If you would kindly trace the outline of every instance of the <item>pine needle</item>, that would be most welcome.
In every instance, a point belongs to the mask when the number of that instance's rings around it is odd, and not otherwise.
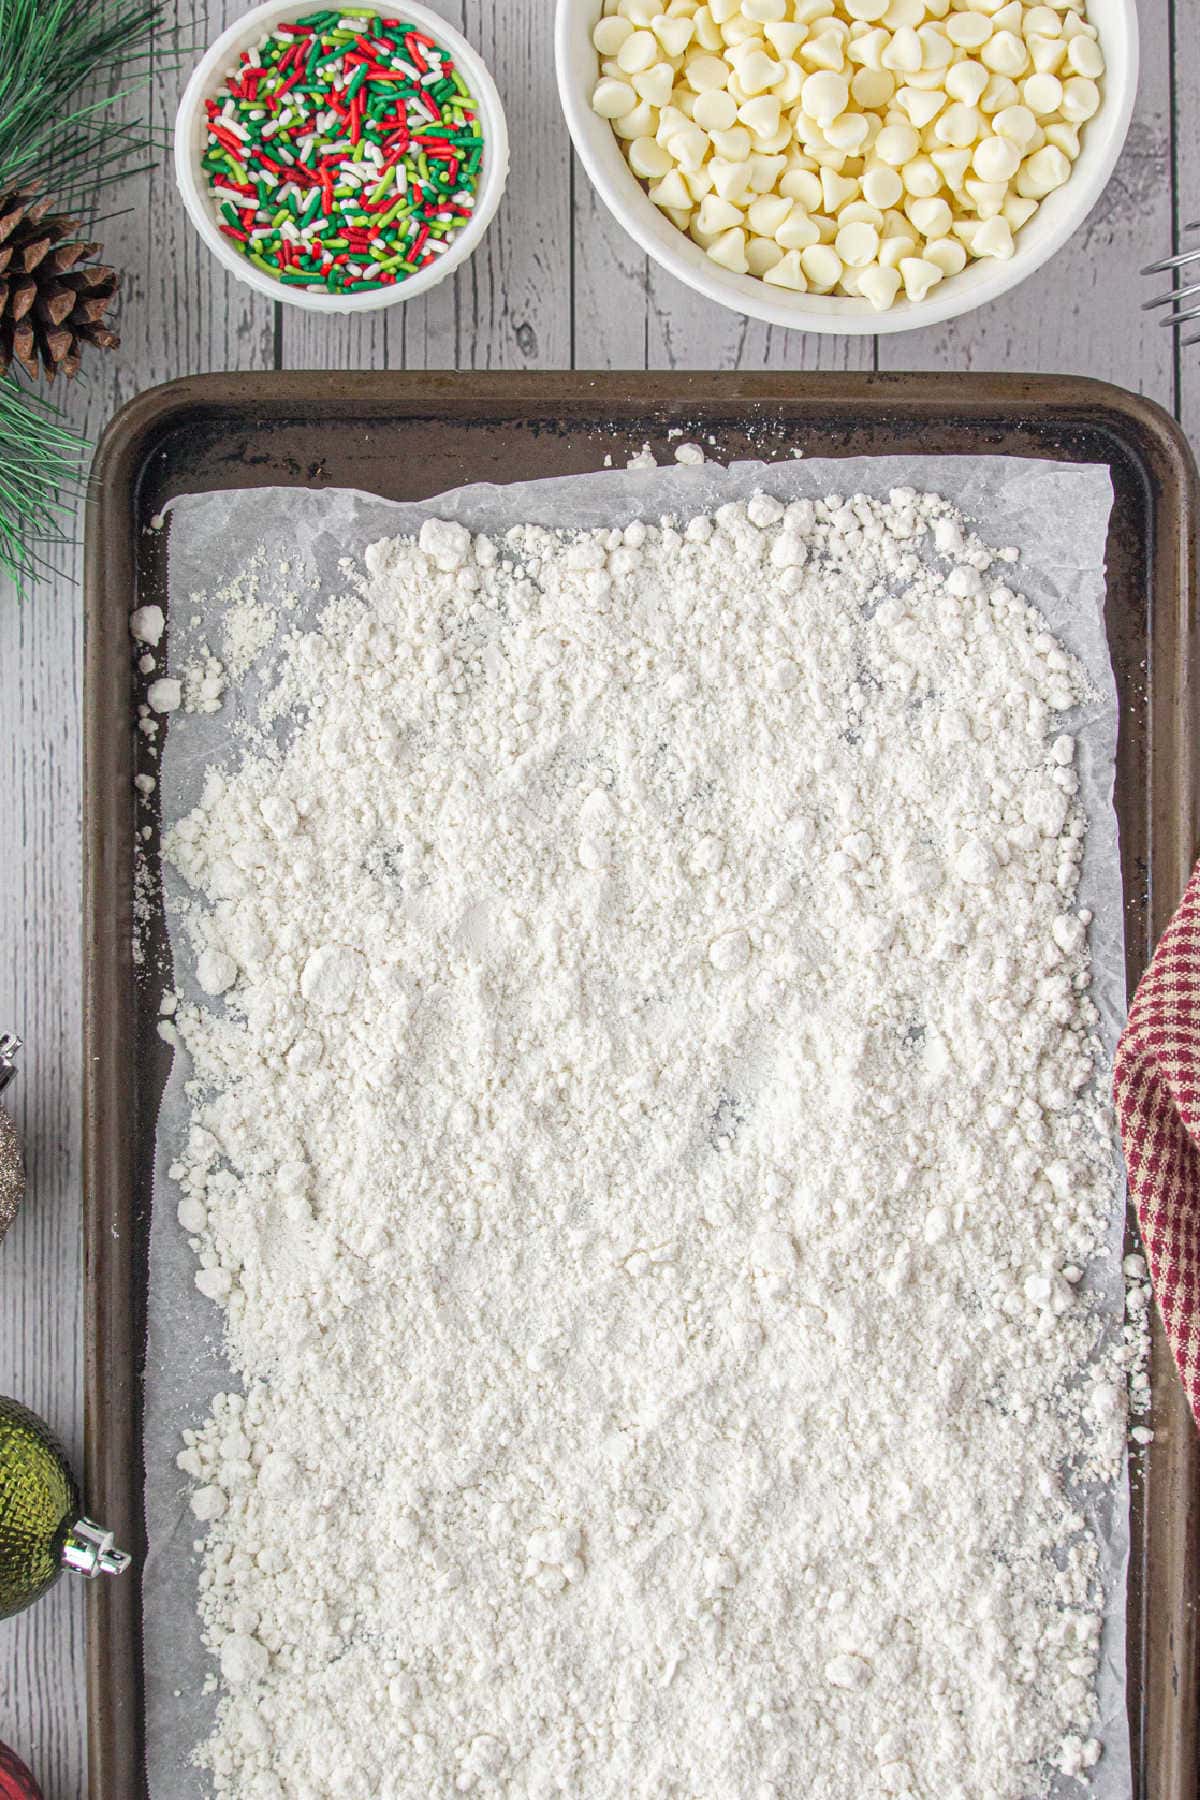
[[[73,511],[73,498],[89,453],[86,441],[63,424],[56,408],[19,386],[11,376],[0,377],[0,570],[10,577],[21,594],[44,570],[44,562],[32,546],[63,540],[62,524]]]
[[[163,12],[163,0],[0,0],[0,188],[27,181],[52,182],[56,198],[129,174],[133,162],[153,146],[153,135],[142,123],[121,118],[122,104],[144,80],[148,41]],[[133,85],[113,91],[115,80],[127,72]]]

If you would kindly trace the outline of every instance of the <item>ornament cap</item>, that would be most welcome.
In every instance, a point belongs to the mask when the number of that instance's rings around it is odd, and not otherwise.
[[[70,1529],[63,1544],[62,1555],[62,1566],[90,1580],[102,1574],[121,1574],[129,1567],[132,1557],[116,1547],[113,1534],[87,1518],[80,1518]]]
[[[22,1042],[14,1033],[0,1033],[0,1092],[4,1091],[16,1075],[16,1055],[22,1047]]]

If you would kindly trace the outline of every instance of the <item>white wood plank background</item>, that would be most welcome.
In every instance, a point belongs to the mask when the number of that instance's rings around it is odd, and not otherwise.
[[[383,319],[328,320],[273,306],[222,275],[183,219],[166,168],[135,181],[114,205],[132,209],[105,226],[106,258],[127,269],[123,350],[92,365],[91,381],[71,394],[71,413],[93,436],[122,402],[144,387],[186,372],[270,367],[913,368],[1036,370],[1096,374],[1155,398],[1190,426],[1200,425],[1200,349],[1178,356],[1168,334],[1138,311],[1150,290],[1138,267],[1177,247],[1181,224],[1200,216],[1200,40],[1192,1],[1142,0],[1143,68],[1139,105],[1127,149],[1108,193],[1088,224],[1048,267],[1008,298],[959,323],[881,340],[812,338],[746,322],[699,299],[648,264],[598,204],[570,153],[553,86],[551,0],[433,0],[484,52],[506,98],[514,146],[513,178],[502,211],[481,252],[453,282]],[[0,1253],[0,1392],[16,1395],[50,1419],[78,1455],[81,1437],[80,1046],[80,729],[82,632],[77,550],[62,550],[52,579],[22,606],[0,587],[0,1028],[15,1027],[29,1044],[14,1103],[28,1140],[29,1200]],[[49,1800],[84,1800],[83,1593],[64,1583],[34,1611],[0,1627],[0,1735],[35,1767]],[[156,124],[169,126],[192,46],[206,41],[243,8],[233,0],[211,0],[207,7],[179,6],[179,68],[163,52],[149,100]]]

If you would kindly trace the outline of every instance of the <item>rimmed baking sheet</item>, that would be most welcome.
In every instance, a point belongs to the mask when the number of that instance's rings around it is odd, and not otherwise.
[[[1116,795],[1122,830],[1129,976],[1134,978],[1181,888],[1195,838],[1189,657],[1195,622],[1191,538],[1194,475],[1186,449],[1156,409],[1094,384],[993,378],[621,376],[472,377],[314,376],[212,377],[143,395],[112,428],[100,454],[89,534],[88,933],[89,1482],[93,1504],[141,1544],[140,1373],[144,1341],[149,1196],[154,1123],[168,1056],[154,1033],[158,994],[154,975],[139,977],[130,955],[135,904],[149,904],[151,938],[158,929],[152,892],[135,897],[132,851],[133,700],[125,621],[131,604],[163,597],[161,546],[146,525],[170,495],[220,486],[358,486],[409,499],[475,479],[514,479],[618,465],[647,440],[666,458],[673,433],[716,438],[725,454],[767,456],[798,443],[811,455],[1000,453],[1108,463],[1116,495],[1109,549],[1109,635],[1123,712]],[[1194,1674],[1195,1458],[1191,1429],[1173,1374],[1161,1356],[1156,1369],[1156,1442],[1135,1497],[1129,1643],[1131,1729],[1139,1794],[1191,1798],[1196,1791]],[[92,1629],[92,1700],[92,1794],[114,1800],[143,1792],[140,1587],[133,1578],[95,1595]]]

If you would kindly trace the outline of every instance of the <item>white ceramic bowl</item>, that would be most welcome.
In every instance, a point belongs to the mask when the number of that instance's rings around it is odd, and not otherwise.
[[[902,297],[887,311],[877,312],[863,299],[788,292],[721,268],[659,211],[629,168],[610,123],[593,112],[590,102],[599,71],[591,34],[603,9],[601,0],[557,0],[556,53],[560,97],[576,150],[596,190],[618,221],[651,257],[688,286],[725,307],[785,327],[821,333],[862,334],[890,333],[934,325],[976,308],[1010,290],[1041,266],[1081,225],[1107,185],[1127,134],[1136,92],[1138,61],[1137,0],[1088,0],[1088,18],[1097,26],[1107,65],[1101,108],[1083,130],[1083,147],[1068,183],[1048,196],[1017,237],[1017,251],[1009,261],[982,259],[938,284],[929,297],[915,304]]]
[[[484,62],[460,33],[429,8],[399,0],[377,0],[378,12],[417,26],[452,53],[478,104],[485,145],[481,181],[472,220],[455,236],[452,248],[427,269],[391,287],[337,295],[282,283],[249,263],[222,234],[201,164],[206,138],[205,100],[214,96],[241,52],[260,42],[275,25],[311,11],[301,0],[268,0],[248,11],[215,40],[187,82],[177,114],[174,138],[175,178],[187,212],[206,245],[233,275],[269,298],[321,313],[350,313],[394,305],[425,293],[463,264],[479,244],[497,210],[506,185],[509,163],[508,133],[500,95]]]

